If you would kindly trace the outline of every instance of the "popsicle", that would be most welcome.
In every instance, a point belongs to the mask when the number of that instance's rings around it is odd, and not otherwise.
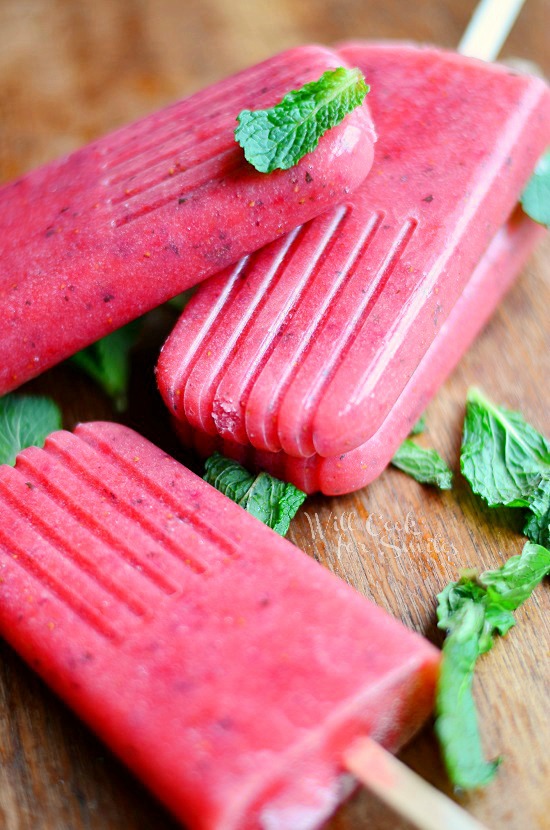
[[[362,181],[372,164],[374,133],[366,105],[351,113],[341,124],[323,136],[316,150],[302,159],[295,168],[265,175],[251,168],[234,139],[235,118],[244,108],[261,109],[273,105],[292,89],[319,78],[325,70],[342,65],[342,59],[332,51],[315,45],[287,51],[95,142],[62,159],[50,163],[0,188],[0,331],[0,394],[7,392],[85,346],[335,204]]]
[[[0,633],[147,784],[189,828],[201,830],[315,830],[353,785],[342,761],[359,737],[368,735],[393,751],[412,735],[431,710],[439,652],[159,449],[129,429],[116,424],[94,423],[51,434],[43,449],[31,448],[19,454],[15,468],[0,466]]]
[[[454,53],[402,43],[356,43],[341,47],[340,54],[367,72],[372,88],[369,100],[378,136],[372,172],[361,187],[344,203],[206,282],[191,301],[166,344],[158,364],[158,386],[174,417],[201,433],[253,448],[259,453],[279,453],[302,459],[337,458],[375,438],[458,300],[474,270],[516,206],[518,197],[550,138],[550,94],[544,81]]]
[[[512,216],[498,232],[476,268],[448,317],[382,425],[368,441],[348,453],[333,457],[324,458],[316,454],[305,459],[293,457],[282,451],[274,453],[263,451],[194,429],[181,415],[172,421],[183,443],[206,457],[217,451],[252,469],[264,470],[279,478],[291,482],[307,493],[320,491],[327,495],[338,495],[358,490],[373,481],[390,462],[400,443],[405,439],[433,396],[487,322],[496,307],[515,280],[533,249],[545,234],[544,228],[527,217],[518,207]]]

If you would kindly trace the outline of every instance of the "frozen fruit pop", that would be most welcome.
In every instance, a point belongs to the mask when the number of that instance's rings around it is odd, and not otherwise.
[[[319,78],[325,70],[342,65],[342,59],[329,49],[311,46],[290,50],[211,87],[28,174],[0,189],[0,395],[148,310],[337,203],[363,180],[372,163],[374,134],[366,105],[353,112],[338,126],[324,135],[315,151],[302,159],[295,168],[266,175],[251,168],[234,139],[235,118],[243,108],[261,109],[273,105],[292,89]]]
[[[201,286],[166,343],[158,365],[159,388],[173,415],[199,431],[266,452],[284,451],[288,456],[334,458],[364,444],[380,429],[458,299],[480,259],[513,210],[539,156],[550,141],[550,94],[544,81],[453,53],[400,43],[356,44],[340,49],[344,59],[362,67],[372,85],[369,101],[378,135],[373,169],[363,184],[348,200]]]
[[[349,791],[350,780],[343,767],[343,756],[359,736],[369,735],[393,751],[412,735],[430,711],[440,653],[159,449],[130,430],[117,424],[94,423],[51,434],[43,450],[32,447],[19,454],[15,468],[0,466],[0,631],[7,640],[177,815],[190,828],[201,830],[314,830]]]
[[[200,455],[207,456],[218,451],[250,468],[265,470],[278,478],[291,482],[307,493],[320,491],[328,495],[338,495],[362,488],[375,479],[390,462],[401,442],[405,439],[435,393],[486,323],[496,307],[517,276],[526,260],[545,232],[544,228],[531,220],[518,208],[508,222],[498,231],[436,337],[378,431],[366,442],[348,453],[332,457],[324,458],[316,454],[307,458],[295,458],[282,451],[274,453],[256,449],[193,429],[183,418],[174,419],[174,424],[183,443],[194,448]]]

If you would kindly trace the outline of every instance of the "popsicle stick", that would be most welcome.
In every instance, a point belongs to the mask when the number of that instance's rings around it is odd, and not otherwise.
[[[485,826],[469,814],[457,804],[431,785],[370,738],[366,737],[356,741],[344,756],[345,766],[362,784],[388,806],[420,830],[488,830]]]
[[[525,0],[481,0],[474,12],[458,46],[457,51],[466,56],[479,58],[488,61],[495,60],[517,18]]]

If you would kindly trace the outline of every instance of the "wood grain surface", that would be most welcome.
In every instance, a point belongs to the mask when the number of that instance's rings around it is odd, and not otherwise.
[[[328,43],[348,37],[417,39],[455,47],[474,6],[474,0],[387,0],[378,3],[367,0],[257,0],[93,0],[0,0],[0,181],[4,181],[116,127],[286,47],[309,41]],[[488,512],[457,473],[454,491],[443,494],[421,486],[391,468],[367,489],[343,498],[310,497],[291,526],[289,539],[410,626],[440,645],[441,637],[434,624],[435,594],[464,567],[493,568],[522,549],[521,522],[513,511]],[[0,829],[19,830],[147,830],[177,827],[176,823],[4,643],[0,645]],[[548,585],[543,585],[517,615],[518,626],[480,661],[475,687],[486,755],[505,757],[496,781],[486,790],[459,799],[466,808],[492,828],[548,828],[550,775],[548,714],[550,622]],[[425,443],[437,447],[456,471],[467,386],[477,384],[496,400],[521,410],[536,427],[550,434],[548,382],[550,246],[547,241],[538,250],[496,315],[428,409]],[[185,461],[155,390],[152,369],[162,340],[175,320],[169,311],[161,310],[150,320],[147,333],[134,354],[129,411],[121,418],[95,386],[67,365],[59,366],[25,387],[25,391],[50,394],[62,405],[67,428],[79,421],[102,418],[123,420]],[[550,75],[548,44],[550,6],[547,0],[529,0],[503,53],[536,61]],[[329,823],[330,830],[402,830],[407,826],[361,791]],[[450,793],[430,725],[402,753],[403,760],[441,789]]]

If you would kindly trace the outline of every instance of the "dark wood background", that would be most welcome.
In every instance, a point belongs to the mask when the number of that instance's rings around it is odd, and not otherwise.
[[[296,0],[231,0],[0,0],[0,182],[5,180],[283,48],[309,41],[328,43],[348,37],[417,39],[456,47],[475,0],[383,0],[321,0],[315,3]],[[291,527],[289,539],[409,625],[441,643],[434,621],[435,594],[465,566],[494,567],[522,549],[521,522],[513,511],[489,512],[471,493],[458,473],[453,492],[440,494],[391,469],[365,490],[343,498],[310,497]],[[9,830],[147,830],[177,827],[170,817],[6,645],[0,643],[0,827]],[[475,687],[487,756],[505,755],[497,780],[487,790],[460,799],[466,808],[493,828],[548,828],[550,764],[548,750],[550,603],[546,584],[517,614],[518,626],[480,662]],[[494,318],[428,409],[426,443],[437,447],[457,471],[461,424],[467,387],[476,383],[496,400],[518,409],[539,429],[550,433],[548,383],[550,246],[547,241],[538,250]],[[25,390],[52,395],[62,405],[67,428],[82,420],[105,418],[124,420],[184,460],[155,391],[152,369],[158,349],[174,318],[164,309],[154,316],[133,361],[129,412],[120,417],[94,385],[65,364],[28,385]],[[534,60],[550,75],[548,44],[550,6],[547,0],[529,0],[502,54]],[[362,791],[330,823],[331,830],[385,830],[407,827]],[[404,760],[445,792],[449,790],[430,727],[401,753]]]

